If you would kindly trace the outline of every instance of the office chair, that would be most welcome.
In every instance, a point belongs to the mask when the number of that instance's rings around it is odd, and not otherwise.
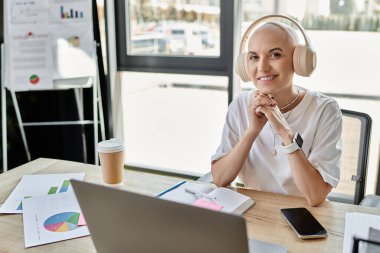
[[[359,112],[342,109],[343,119],[343,129],[342,133],[343,139],[343,148],[341,170],[341,178],[338,187],[331,192],[328,196],[328,200],[353,204],[357,205],[364,199],[365,186],[369,148],[372,121],[369,115]]]
[[[364,196],[366,175],[370,136],[372,121],[368,114],[342,109],[343,119],[343,130],[342,134],[343,138],[343,148],[341,172],[341,179],[338,187],[331,192],[328,196],[328,200],[339,202],[354,204],[358,205],[363,200]],[[208,172],[198,179],[198,181],[205,182],[213,182],[211,172]],[[380,195],[379,198],[379,206],[380,204]]]

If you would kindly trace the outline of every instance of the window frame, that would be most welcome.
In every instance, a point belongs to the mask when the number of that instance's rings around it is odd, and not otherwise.
[[[226,0],[220,0],[220,56],[216,57],[204,56],[180,56],[130,55],[127,51],[127,44],[129,37],[127,33],[129,26],[127,22],[126,4],[130,2],[127,0],[121,1],[115,0],[115,14],[116,36],[117,68],[118,71],[133,71],[144,72],[167,73],[187,74],[210,75],[229,76],[231,67],[229,66],[233,60],[233,48],[234,28],[234,1]]]

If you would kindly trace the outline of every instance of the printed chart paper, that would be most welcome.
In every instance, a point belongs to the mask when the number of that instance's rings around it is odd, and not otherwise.
[[[4,22],[5,59],[4,70],[6,81],[5,86],[14,91],[45,90],[55,89],[55,80],[95,76],[96,72],[95,48],[92,19],[92,1],[85,0],[5,0],[4,5],[5,13]]]
[[[12,85],[13,89],[18,91],[25,90],[45,90],[52,89],[53,87],[52,66],[53,60],[51,36],[49,33],[38,33],[26,32],[22,33],[12,33],[10,40],[13,49],[9,52],[9,56],[11,75],[11,80],[9,80]]]
[[[28,198],[23,201],[23,218],[24,228],[25,248],[43,244],[65,240],[90,235],[87,226],[81,224],[81,211],[79,205],[73,192],[66,192],[64,193]]]
[[[94,39],[91,25],[92,19],[91,6],[87,0],[77,0],[73,1],[61,0],[54,0],[50,2],[51,28],[54,43],[53,46],[54,66],[53,79],[60,79],[80,77],[94,76],[96,72],[96,65],[93,57],[94,51]]]
[[[95,62],[93,59],[93,49],[94,47],[92,33],[87,24],[67,24],[56,29],[57,32],[52,33],[54,43],[53,48],[53,58],[55,59],[53,77],[54,79],[71,78],[86,76],[94,76],[96,72]]]
[[[48,174],[28,175],[24,175],[16,187],[12,192],[5,202],[0,208],[0,213],[23,213],[23,202],[24,200],[32,197],[64,193],[65,192],[73,192],[69,179],[83,180],[86,173],[63,173],[61,174]]]

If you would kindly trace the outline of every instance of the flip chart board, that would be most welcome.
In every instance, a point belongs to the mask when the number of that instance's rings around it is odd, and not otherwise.
[[[82,77],[95,76],[96,66],[92,14],[91,0],[4,0],[4,13],[5,70],[6,80],[5,86],[13,91],[46,90],[54,89],[54,80],[67,79]]]

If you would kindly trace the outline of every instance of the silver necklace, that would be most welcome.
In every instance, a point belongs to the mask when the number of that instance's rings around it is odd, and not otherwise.
[[[298,98],[300,94],[300,91],[297,87],[297,94],[293,100],[286,105],[280,108],[280,110],[283,110],[291,106]]]
[[[276,156],[277,154],[277,152],[275,144],[276,144],[275,142],[277,133],[274,132],[270,124],[268,123],[272,132],[273,136],[273,147],[271,152],[272,156]],[[289,113],[285,119],[287,122],[293,110],[292,108]]]

